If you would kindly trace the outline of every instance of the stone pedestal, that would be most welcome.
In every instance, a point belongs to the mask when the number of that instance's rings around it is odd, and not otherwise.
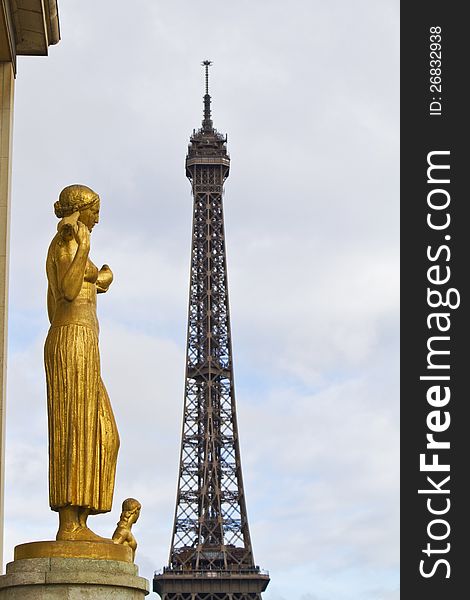
[[[148,593],[149,588],[147,580],[138,576],[138,568],[133,563],[113,560],[101,560],[85,558],[26,558],[15,560],[7,565],[6,574],[0,577],[0,600],[143,600]]]

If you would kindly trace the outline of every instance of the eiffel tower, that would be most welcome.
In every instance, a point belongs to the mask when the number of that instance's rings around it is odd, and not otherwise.
[[[204,116],[201,128],[191,136],[186,159],[186,175],[192,184],[193,202],[193,219],[183,427],[177,497],[172,539],[168,566],[154,577],[153,589],[165,600],[261,600],[261,594],[269,584],[269,575],[255,565],[248,523],[242,475],[235,399],[223,211],[223,185],[229,174],[230,158],[227,152],[227,138],[213,127],[208,80],[211,61],[202,62],[205,70]]]

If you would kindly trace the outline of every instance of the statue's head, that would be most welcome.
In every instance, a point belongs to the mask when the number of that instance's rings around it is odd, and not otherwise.
[[[58,201],[54,203],[54,212],[58,218],[63,218],[71,215],[76,212],[80,212],[79,220],[85,224],[90,231],[99,220],[99,216],[100,200],[99,195],[90,188],[84,185],[78,184],[74,184],[64,188],[60,194]]]
[[[125,522],[127,525],[131,525],[136,522],[140,514],[141,506],[140,502],[133,498],[128,498],[122,502],[122,507],[121,522]]]

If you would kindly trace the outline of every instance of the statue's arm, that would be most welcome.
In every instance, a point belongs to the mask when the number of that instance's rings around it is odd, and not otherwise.
[[[55,300],[53,295],[52,290],[50,285],[48,285],[47,298],[47,305],[48,315],[50,323],[52,323],[53,318],[55,310]]]
[[[52,241],[49,247],[47,255],[46,264],[46,271],[48,283],[47,294],[47,310],[50,323],[52,323],[55,311],[56,305],[54,290],[56,290],[56,271],[54,261],[54,253],[56,246],[56,236]]]
[[[128,539],[130,532],[129,530],[118,526],[115,531],[112,537],[113,542],[116,544],[126,544],[128,541]]]
[[[137,546],[137,542],[132,532],[129,532],[128,543],[128,544],[134,552],[135,553]]]
[[[71,302],[77,297],[82,287],[90,246],[90,238],[88,229],[82,222],[77,222],[77,230],[74,234],[77,244],[77,248],[75,254],[71,260],[69,254],[63,252],[59,254],[57,262],[59,269],[58,285],[65,299]]]

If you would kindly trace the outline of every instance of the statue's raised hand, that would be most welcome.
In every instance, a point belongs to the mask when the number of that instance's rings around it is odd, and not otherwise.
[[[78,220],[76,226],[73,231],[75,239],[79,246],[85,249],[90,249],[90,233],[86,225]]]

